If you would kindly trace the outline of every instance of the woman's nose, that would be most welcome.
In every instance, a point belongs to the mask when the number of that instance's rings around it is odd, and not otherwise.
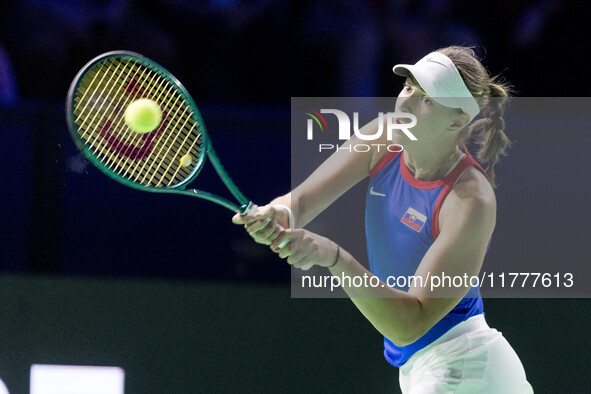
[[[402,112],[411,112],[412,106],[412,98],[411,94],[406,96],[399,96],[397,99],[397,104],[398,109]]]

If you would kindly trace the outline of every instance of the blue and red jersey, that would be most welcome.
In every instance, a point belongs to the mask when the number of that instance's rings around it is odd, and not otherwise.
[[[438,217],[443,202],[465,169],[473,165],[485,172],[466,150],[466,155],[443,179],[427,182],[416,179],[409,171],[403,161],[404,152],[390,152],[383,157],[370,172],[370,181],[366,199],[366,213],[365,217],[368,255],[371,272],[385,282],[389,276],[406,277],[413,276],[425,254],[439,234]],[[406,346],[397,346],[388,339],[384,337],[384,354],[387,361],[394,366],[401,366],[415,353],[440,337],[452,327],[472,316],[483,313],[483,305],[478,287],[472,287],[461,301],[443,318],[418,340]],[[394,287],[408,292],[408,285],[404,287]]]

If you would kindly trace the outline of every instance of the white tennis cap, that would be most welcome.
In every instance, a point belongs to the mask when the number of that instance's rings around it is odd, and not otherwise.
[[[443,105],[452,108],[459,108],[470,116],[471,120],[481,111],[476,100],[469,91],[464,82],[459,72],[452,61],[444,54],[437,52],[432,52],[421,59],[414,65],[399,64],[393,67],[393,71],[398,75],[407,77],[410,73],[414,77],[424,91],[434,100]]]

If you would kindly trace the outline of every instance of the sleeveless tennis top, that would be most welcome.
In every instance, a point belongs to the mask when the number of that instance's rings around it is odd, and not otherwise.
[[[368,257],[371,272],[385,282],[389,276],[407,277],[414,275],[423,257],[439,234],[438,221],[439,212],[445,199],[465,169],[473,165],[485,172],[466,149],[464,158],[442,179],[428,182],[419,180],[412,176],[403,161],[404,152],[390,152],[381,159],[370,172],[370,181],[366,199],[366,213],[365,217]],[[388,339],[384,337],[384,354],[387,361],[391,364],[398,367],[402,365],[415,353],[440,337],[452,327],[472,316],[483,313],[483,305],[478,287],[472,287],[461,301],[443,318],[418,340],[406,346],[397,346]],[[388,283],[399,290],[408,291],[408,285],[399,287],[393,283]],[[399,281],[398,285],[404,285],[404,281]]]

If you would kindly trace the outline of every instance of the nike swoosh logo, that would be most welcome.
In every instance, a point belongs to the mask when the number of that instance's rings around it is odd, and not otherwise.
[[[448,67],[444,64],[432,59],[433,58],[429,58],[428,60],[427,58],[427,62],[430,62],[435,63],[441,65],[446,68]]]
[[[385,194],[373,191],[373,186],[370,190],[370,194],[373,195],[385,197],[387,195]]]

